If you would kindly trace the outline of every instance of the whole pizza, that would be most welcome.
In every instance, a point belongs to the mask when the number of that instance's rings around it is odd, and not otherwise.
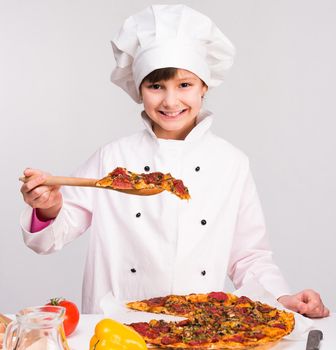
[[[272,343],[277,341],[292,331],[294,327],[294,317],[293,313],[277,309],[261,302],[252,300],[245,296],[238,297],[232,294],[221,292],[213,292],[205,294],[171,295],[127,303],[127,307],[137,310],[185,317],[185,320],[175,322],[159,320],[152,320],[148,322],[133,323],[128,325],[144,337],[146,343],[165,348],[189,348],[226,349],[243,349]]]

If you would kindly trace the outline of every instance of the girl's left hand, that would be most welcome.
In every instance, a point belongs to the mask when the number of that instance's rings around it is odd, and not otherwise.
[[[319,294],[313,290],[307,289],[293,295],[285,295],[278,298],[278,301],[286,308],[304,315],[311,318],[320,318],[329,316],[329,311],[327,307],[323,303],[321,299]]]

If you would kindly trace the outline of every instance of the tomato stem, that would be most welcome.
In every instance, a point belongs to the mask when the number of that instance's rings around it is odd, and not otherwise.
[[[56,297],[58,298],[51,298],[50,300],[50,304],[54,306],[58,306],[60,302],[64,300],[64,298],[60,297]]]

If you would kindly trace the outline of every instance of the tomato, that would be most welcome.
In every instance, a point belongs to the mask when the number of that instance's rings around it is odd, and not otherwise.
[[[50,301],[47,305],[61,306],[65,308],[65,315],[63,323],[65,333],[66,337],[73,333],[77,326],[79,321],[80,314],[78,309],[75,303],[72,302],[65,299],[59,298],[54,298],[50,300]]]

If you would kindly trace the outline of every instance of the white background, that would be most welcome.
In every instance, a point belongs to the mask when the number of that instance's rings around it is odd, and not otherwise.
[[[210,16],[237,47],[237,58],[226,82],[207,96],[206,107],[215,113],[215,131],[249,155],[261,198],[276,259],[294,292],[309,287],[319,291],[330,308],[336,311],[335,285],[335,206],[336,189],[335,142],[336,20],[336,2],[332,0],[237,0],[198,1],[184,1],[184,3]],[[48,256],[37,255],[23,245],[19,224],[19,216],[24,206],[19,190],[20,185],[18,178],[26,166],[40,168],[58,175],[67,175],[94,152],[99,146],[119,137],[132,133],[142,127],[139,116],[140,108],[122,91],[108,80],[114,64],[110,41],[125,18],[149,5],[151,1],[77,0],[0,0],[0,115],[1,119],[0,244],[0,312],[14,313],[22,307],[44,303],[51,297],[62,296],[72,299],[80,306],[82,276],[89,232],[59,252]],[[176,3],[168,0],[160,3]]]

